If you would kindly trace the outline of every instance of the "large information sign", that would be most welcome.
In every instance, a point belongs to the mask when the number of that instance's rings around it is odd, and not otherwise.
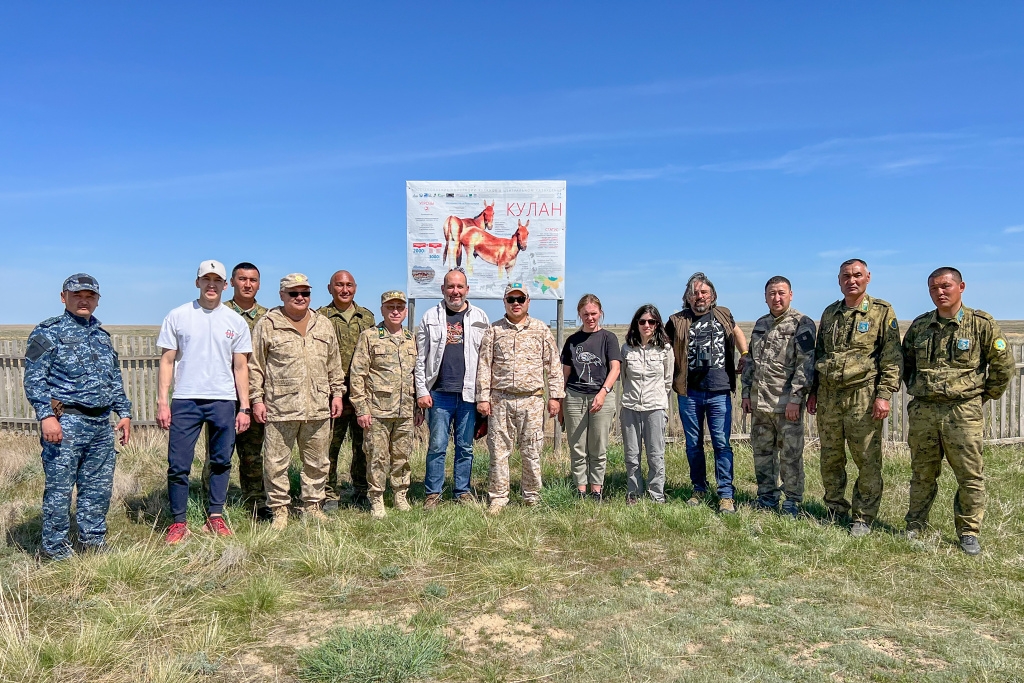
[[[521,282],[535,299],[564,299],[566,181],[407,181],[408,293],[409,298],[440,298],[443,276],[453,268],[460,267],[467,273],[471,298],[501,298],[508,282]]]

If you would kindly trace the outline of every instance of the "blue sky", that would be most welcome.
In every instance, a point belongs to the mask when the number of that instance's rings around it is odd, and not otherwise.
[[[965,302],[1002,318],[1024,318],[1018,294],[1024,257],[1024,49],[1020,44],[1024,5],[931,3],[259,3],[53,3],[5,3],[0,12],[0,284],[9,294],[0,310],[0,323],[33,323],[60,311],[59,285],[70,272],[90,271],[103,285],[100,319],[114,324],[157,324],[170,308],[194,297],[194,271],[200,260],[254,261],[264,273],[263,303],[276,302],[276,279],[292,271],[306,272],[321,293],[331,272],[346,267],[357,277],[360,303],[376,308],[380,291],[405,285],[405,180],[566,179],[567,300],[592,290],[602,298],[609,322],[626,322],[638,304],[652,300],[666,315],[677,308],[686,279],[695,269],[706,272],[740,320],[763,314],[763,282],[780,273],[794,281],[795,306],[815,317],[837,296],[837,264],[852,255],[867,259],[874,275],[870,292],[893,303],[904,320],[931,308],[923,280],[935,266],[958,265],[968,283]],[[554,318],[554,303],[536,302],[536,317]]]

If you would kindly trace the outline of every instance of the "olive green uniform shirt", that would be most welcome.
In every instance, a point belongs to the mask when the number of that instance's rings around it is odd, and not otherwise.
[[[945,403],[966,401],[981,395],[984,400],[999,398],[1009,384],[1015,365],[1009,346],[998,325],[988,313],[963,306],[953,319],[943,319],[935,309],[914,319],[903,341],[903,351],[906,383],[909,393],[920,400]]]
[[[247,322],[251,335],[257,321],[268,312],[268,309],[255,302],[252,308],[247,311],[243,309],[232,299],[222,304],[240,315]]]
[[[318,309],[317,313],[326,317],[333,326],[338,343],[339,350],[342,366],[348,379],[351,364],[357,341],[361,333],[376,326],[374,312],[360,306],[353,301],[353,306],[345,312],[338,310],[333,302]],[[350,380],[346,379],[346,387],[350,390]]]
[[[856,388],[872,382],[876,386],[874,398],[890,401],[893,394],[899,390],[902,372],[902,353],[898,323],[892,307],[888,302],[866,295],[859,306],[851,308],[841,299],[828,306],[823,313],[818,328],[815,352],[815,378],[810,393],[817,394],[819,385],[831,390]]]

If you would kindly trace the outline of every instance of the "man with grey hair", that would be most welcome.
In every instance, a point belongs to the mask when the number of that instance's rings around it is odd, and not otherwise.
[[[708,486],[703,439],[706,424],[710,434],[715,457],[715,474],[720,513],[731,514],[735,512],[733,479],[733,454],[730,443],[732,415],[732,395],[737,385],[737,366],[741,372],[748,342],[728,309],[717,304],[717,294],[713,284],[703,272],[696,272],[687,282],[683,310],[671,316],[665,327],[675,354],[673,387],[678,396],[678,406],[684,428],[693,494],[687,503],[692,506],[702,505]]]

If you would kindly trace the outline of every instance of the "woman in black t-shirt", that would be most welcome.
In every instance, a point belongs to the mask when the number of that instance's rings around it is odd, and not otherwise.
[[[578,303],[577,311],[582,323],[581,329],[567,339],[561,353],[561,360],[566,381],[566,396],[562,404],[562,415],[570,448],[572,473],[581,497],[586,496],[588,484],[591,498],[597,502],[601,501],[605,475],[608,438],[614,419],[616,403],[613,387],[619,375],[621,360],[620,344],[614,334],[599,327],[603,313],[599,298],[592,294],[585,294]]]

